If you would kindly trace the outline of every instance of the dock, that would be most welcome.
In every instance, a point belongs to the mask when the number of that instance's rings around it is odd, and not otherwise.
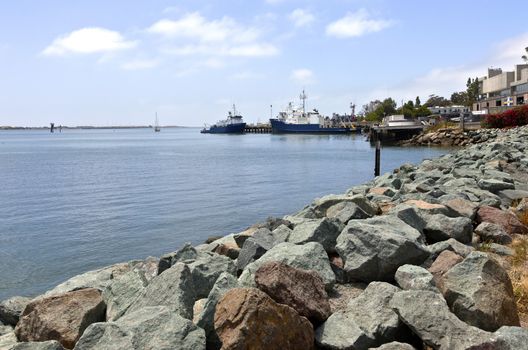
[[[420,134],[424,129],[424,125],[400,125],[396,126],[371,126],[369,134],[369,140],[372,142],[379,140],[387,142],[396,141],[401,141],[409,139],[415,135]]]
[[[267,134],[268,134],[272,132],[272,129],[270,124],[263,124],[251,125],[247,124],[244,130],[245,133]]]

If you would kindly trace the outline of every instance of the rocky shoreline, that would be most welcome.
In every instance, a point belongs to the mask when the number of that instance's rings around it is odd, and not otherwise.
[[[36,298],[14,297],[0,302],[0,349],[56,349],[364,349],[522,349],[528,342],[528,329],[521,327],[516,296],[508,272],[514,262],[526,270],[528,257],[519,256],[511,244],[526,240],[528,229],[520,214],[528,213],[528,126],[515,129],[480,131],[469,141],[458,141],[458,145],[476,143],[458,151],[415,166],[408,164],[338,195],[330,195],[317,199],[297,213],[255,225],[242,232],[214,239],[195,247],[189,244],[161,257],[118,264],[76,276]]]
[[[413,136],[412,138],[401,142],[401,145],[406,146],[466,146],[491,141],[501,134],[499,129],[484,129],[464,131],[458,128],[443,128],[432,132],[428,132]]]

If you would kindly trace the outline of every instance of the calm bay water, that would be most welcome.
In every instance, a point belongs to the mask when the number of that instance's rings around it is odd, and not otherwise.
[[[373,177],[374,150],[362,136],[266,135],[200,135],[197,129],[163,129],[160,134],[148,129],[124,130],[70,130],[53,134],[43,131],[0,131],[0,300],[13,295],[36,295],[77,274],[113,263],[163,254],[178,249],[185,242],[200,243],[210,236],[237,232],[269,216],[281,216],[297,211],[317,197],[331,193],[341,193],[352,186],[369,180]],[[406,162],[416,163],[446,153],[446,149],[385,147],[382,151],[382,172],[389,171]]]

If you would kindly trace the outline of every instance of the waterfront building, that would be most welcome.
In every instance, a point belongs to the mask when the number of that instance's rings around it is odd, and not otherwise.
[[[464,113],[465,116],[470,115],[470,108],[465,106],[459,105],[454,105],[450,106],[446,106],[442,107],[443,106],[428,107],[432,115],[437,116],[448,119],[449,118],[456,117],[460,117],[460,113]]]
[[[518,64],[513,71],[504,71],[500,68],[489,68],[486,76],[478,78],[479,86],[479,95],[477,100],[473,105],[473,111],[479,112],[483,114],[492,114],[502,112],[508,109],[528,103],[528,64]]]

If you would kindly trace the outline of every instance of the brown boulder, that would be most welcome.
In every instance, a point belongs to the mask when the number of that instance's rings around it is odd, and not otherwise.
[[[487,222],[493,223],[503,227],[505,231],[511,235],[516,234],[528,234],[528,227],[522,224],[517,217],[517,216],[510,212],[487,206],[485,206],[478,209],[476,219],[478,223]]]
[[[461,256],[453,252],[448,250],[444,250],[435,260],[431,266],[428,270],[433,276],[434,281],[437,287],[441,290],[442,288],[442,280],[447,271],[457,264],[464,260]]]
[[[29,303],[25,309],[15,330],[15,332],[19,340],[24,342],[37,341],[57,340],[66,348],[71,349],[89,325],[96,322],[100,322],[105,320],[105,304],[99,290],[90,288],[65,293],[43,298],[38,298]]]
[[[266,293],[277,302],[291,307],[297,311],[301,316],[304,316],[316,324],[324,321],[330,316],[331,312],[329,301],[322,278],[316,272],[294,268],[279,262],[268,262],[263,265],[256,271],[255,280],[257,287]]]
[[[276,303],[266,293],[254,288],[235,288],[227,292],[219,301],[216,307],[214,322],[216,332],[221,340],[223,350],[234,349],[240,350],[244,349],[259,350],[277,349],[286,350],[309,350],[314,348],[314,332],[311,323],[289,306]]]

